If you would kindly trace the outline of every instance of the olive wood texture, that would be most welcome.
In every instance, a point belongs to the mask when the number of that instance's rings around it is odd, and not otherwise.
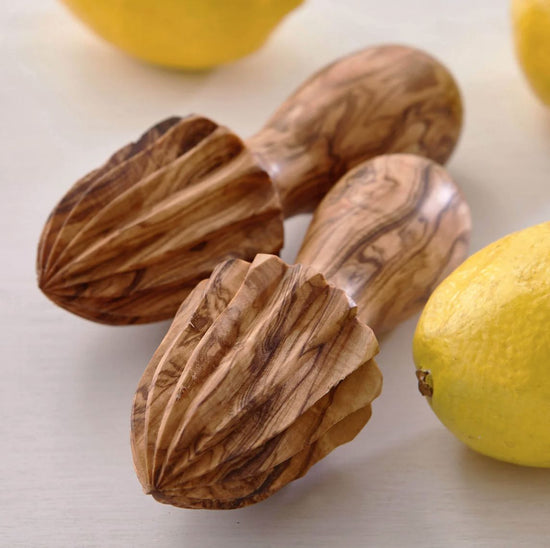
[[[228,258],[252,259],[257,252],[278,253],[283,244],[283,217],[313,208],[338,178],[357,163],[381,153],[403,151],[417,153],[444,163],[452,151],[460,133],[462,113],[459,91],[450,73],[437,61],[422,51],[403,46],[381,46],[369,48],[344,58],[313,75],[277,110],[262,130],[245,143],[232,132],[204,117],[170,118],[153,127],[138,140],[115,153],[106,164],[78,181],[51,213],[41,236],[37,261],[38,283],[43,292],[55,303],[87,319],[113,324],[147,323],[172,317],[183,299],[201,279],[208,277],[217,263]]]
[[[462,124],[462,105],[459,90],[452,76],[444,66],[425,52],[407,46],[385,45],[366,49],[341,59],[312,76],[278,109],[259,133],[248,140],[248,144],[276,185],[286,215],[311,210],[343,175],[357,164],[379,155],[398,152],[419,154],[442,164],[448,160],[458,140]]]
[[[363,322],[366,318],[378,329],[388,329],[416,310],[441,278],[465,258],[470,226],[469,208],[445,170],[427,159],[409,155],[391,155],[375,159],[354,169],[331,190],[317,210],[298,258],[311,264],[290,266],[274,255],[259,254],[252,263],[233,259],[220,264],[209,279],[201,282],[183,302],[169,330],[146,369],[137,389],[132,416],[132,448],[136,472],[144,490],[161,502],[188,508],[236,508],[260,501],[306,473],[309,468],[336,447],[353,439],[371,417],[371,401],[380,393],[382,377],[373,357],[379,348],[372,330]],[[348,290],[359,306],[336,284]],[[325,267],[328,279],[319,270]]]
[[[310,466],[338,445],[353,438],[370,415],[370,403],[380,391],[381,376],[372,358],[378,347],[372,331],[359,321],[344,292],[333,287],[317,271],[298,265],[290,267],[276,256],[259,254],[251,264],[241,260],[228,260],[215,269],[211,277],[198,285],[180,307],[172,325],[142,377],[135,399],[132,420],[132,446],[136,471],[145,491],[161,502],[189,508],[237,508],[263,499],[293,479],[304,474]]]
[[[353,169],[334,187],[317,208],[307,231],[296,261],[314,267],[325,275],[329,281],[345,291],[358,306],[360,319],[372,328],[378,337],[421,309],[437,285],[467,257],[471,228],[470,209],[461,192],[443,167],[427,159],[405,154],[397,154],[378,157]]]

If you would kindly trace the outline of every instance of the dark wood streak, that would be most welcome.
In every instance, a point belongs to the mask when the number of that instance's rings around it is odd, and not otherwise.
[[[146,177],[127,184],[126,190],[107,202],[100,213],[84,222],[82,226],[72,226],[70,239],[59,253],[55,263],[41,279],[44,291],[53,301],[86,318],[107,323],[120,324],[160,320],[172,317],[181,302],[198,282],[208,276],[217,263],[231,256],[252,259],[258,246],[276,254],[282,245],[283,231],[280,203],[267,175],[258,167],[239,139],[222,128],[211,131],[207,137],[212,144],[203,143],[199,148],[205,156],[179,166],[176,159],[160,172],[154,170]],[[172,146],[179,147],[180,133],[172,137],[178,141]],[[145,214],[147,203],[157,204]],[[187,175],[182,181],[178,179],[179,171]],[[203,135],[203,128],[199,125],[197,138]],[[210,189],[205,193],[200,190],[204,185]],[[185,220],[193,226],[181,226]],[[216,143],[225,143],[221,149]],[[190,124],[190,119],[181,123]]]
[[[287,301],[278,298],[279,286],[274,286],[276,300],[282,307],[283,314],[271,305],[272,297],[262,289],[263,278],[251,285],[250,290],[255,291],[262,288],[257,294],[258,300],[253,307],[258,312],[250,326],[259,343],[251,347],[251,351],[247,358],[247,375],[241,380],[236,407],[241,411],[225,414],[223,425],[216,422],[216,435],[209,438],[210,445],[216,445],[224,436],[228,429],[232,432],[238,424],[241,436],[245,430],[243,420],[252,412],[260,412],[263,405],[269,407],[273,405],[270,401],[276,391],[282,386],[288,391],[286,376],[281,377],[279,381],[270,382],[266,391],[265,377],[273,373],[272,368],[278,364],[280,359],[273,350],[265,351],[265,341],[273,337],[280,340],[281,344],[276,349],[279,354],[289,345],[288,333],[295,335],[295,321],[299,317],[297,309],[289,310]],[[220,321],[217,333],[214,326],[201,343],[208,347],[213,340],[218,340],[226,335],[227,330],[224,322]],[[233,386],[230,381],[235,375],[234,366],[226,370],[223,376],[218,377],[215,392],[222,393],[226,384]],[[232,299],[231,313],[244,308],[237,300],[246,298],[248,293],[238,294]],[[241,331],[249,336],[247,328],[243,329],[243,321],[238,321],[232,317],[230,321],[239,327],[238,339],[242,337]],[[304,364],[298,373],[300,378],[308,378],[308,367],[302,359]],[[250,435],[258,431],[257,420],[247,422],[252,429]],[[207,398],[197,402],[197,408],[202,407],[207,400],[210,404],[212,393]],[[232,339],[228,350],[231,355],[234,351],[234,344],[238,344]],[[289,269],[290,276],[284,279],[293,279],[296,266]],[[201,455],[202,451],[196,451],[194,456],[189,456],[190,461]],[[299,389],[301,382],[298,378],[293,386],[295,390]],[[307,308],[307,297],[299,307]],[[310,284],[301,286],[308,293]],[[218,413],[220,410],[208,408],[210,412]],[[274,278],[267,287],[272,285],[279,278]],[[280,333],[284,325],[286,337]],[[205,420],[207,429],[212,421]],[[260,272],[259,268],[253,275],[257,277]],[[286,296],[284,282],[281,286]],[[254,401],[254,405],[251,409],[249,403]],[[256,367],[259,361],[262,367]],[[275,315],[279,320],[273,321]]]
[[[438,61],[421,51],[403,46],[381,46],[366,49],[344,58],[311,76],[275,113],[263,128],[245,143],[229,130],[204,117],[169,118],[153,127],[136,142],[123,147],[102,166],[77,182],[54,209],[43,231],[38,249],[37,268],[39,286],[53,302],[87,319],[113,324],[144,323],[173,317],[182,300],[200,280],[210,275],[217,262],[236,257],[251,260],[258,252],[277,253],[283,244],[283,216],[313,208],[327,191],[348,169],[377,154],[407,150],[444,162],[453,150],[461,128],[461,105],[459,91],[451,75]]]
[[[388,155],[377,158],[349,172],[333,189],[317,210],[307,232],[297,260],[315,267],[337,286],[343,288],[358,305],[359,317],[373,329],[377,335],[389,330],[411,315],[417,312],[439,282],[463,261],[467,253],[471,223],[469,208],[456,185],[442,167],[427,159],[408,155]]]
[[[272,116],[262,131],[247,141],[276,184],[281,198],[285,215],[310,210],[313,195],[320,199],[342,175],[356,165],[379,154],[397,152],[412,152],[445,163],[454,148],[461,129],[462,109],[459,90],[447,69],[432,57],[421,51],[406,46],[384,45],[363,50],[342,59],[313,76]]]
[[[145,490],[160,501],[186,507],[215,508],[236,508],[265,498],[296,477],[304,474],[310,466],[334,447],[357,432],[358,427],[340,434],[336,443],[332,439],[342,420],[360,409],[370,409],[370,402],[380,391],[380,374],[372,358],[378,347],[371,330],[359,322],[344,293],[329,284],[315,271],[300,265],[290,267],[274,256],[260,255],[250,264],[240,261],[222,264],[209,279],[194,290],[182,305],[171,327],[145,372],[135,398],[132,425],[132,444],[136,470]],[[198,338],[192,325],[197,310],[203,309],[207,301],[211,316],[204,323]],[[362,392],[359,397],[345,397],[358,391]],[[172,382],[172,390],[167,390],[167,382]]]
[[[470,224],[469,208],[447,173],[431,160],[411,155],[399,154],[378,157],[348,173],[329,193],[316,212],[298,257],[301,263],[290,267],[274,256],[258,255],[252,263],[230,261],[217,266],[208,282],[202,282],[182,304],[174,322],[146,370],[136,393],[132,425],[132,443],[137,474],[146,492],[162,502],[189,508],[236,508],[262,500],[299,477],[334,448],[353,439],[371,417],[371,403],[381,390],[381,376],[372,357],[378,349],[373,334],[364,321],[371,323],[377,333],[385,331],[415,312],[440,280],[465,257]]]
[[[373,222],[372,215],[369,209],[368,193],[358,192],[358,187],[345,186],[345,190],[367,198],[358,212],[367,219],[369,231],[361,230],[367,224],[358,224],[353,240],[348,240],[345,246],[331,254],[331,266],[326,268],[324,272],[327,277],[338,276],[344,265],[350,261],[356,261],[364,265],[373,264],[377,267],[374,273],[365,279],[365,285],[370,282],[373,275],[377,275],[384,263],[380,260],[376,260],[371,257],[365,256],[371,249],[376,247],[375,241],[390,232],[397,232],[418,214],[419,209],[418,205],[425,201],[428,187],[425,173],[419,178],[420,183],[417,187],[403,188],[399,180],[392,175],[386,172],[381,180],[379,173],[374,168],[371,174],[373,178],[369,191],[375,193],[377,189],[376,183],[384,185],[391,197],[394,192],[404,191],[408,193],[413,192],[413,196],[408,197],[404,207],[391,206],[381,212],[379,208],[379,203],[374,199],[370,199],[370,205],[377,207],[377,212],[376,222]],[[342,217],[334,218],[327,216],[322,219],[330,219],[331,231],[341,229],[342,223]],[[352,208],[342,205],[341,209],[347,212],[358,206],[358,202],[351,199]],[[361,271],[355,268],[354,277],[361,275]],[[347,203],[345,195],[340,195],[343,204]],[[308,262],[307,257],[304,261],[300,255],[297,260],[301,262]],[[303,254],[307,253],[306,249],[303,244],[301,251]],[[431,167],[428,163],[427,170]],[[347,287],[347,283],[342,287]]]
[[[100,168],[85,176],[73,186],[53,211],[43,231],[39,246],[38,261],[38,272],[45,274],[71,239],[93,215],[99,206],[106,204],[137,181],[136,175],[140,177],[146,176],[161,165],[162,161],[169,163],[185,149],[214,129],[215,125],[210,120],[191,117],[184,119],[173,117],[159,123],[144,133],[136,143],[131,143],[118,151]],[[177,140],[177,146],[169,149],[166,144]],[[181,139],[182,128],[185,128],[185,134],[188,138]],[[132,173],[127,167],[130,162],[132,166]]]

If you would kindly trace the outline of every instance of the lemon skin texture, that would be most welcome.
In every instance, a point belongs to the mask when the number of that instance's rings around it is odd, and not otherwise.
[[[485,455],[504,461],[529,466],[550,467],[550,221],[509,235],[493,243],[470,257],[438,286],[428,301],[418,323],[413,340],[414,361],[431,395],[427,398],[433,410],[444,425],[469,447]]]
[[[303,0],[62,0],[65,5],[88,26],[105,39],[131,55],[147,62],[173,68],[192,69],[204,69],[234,60],[250,53],[261,47],[273,29],[286,14],[300,4]]]
[[[550,105],[550,0],[512,0],[512,20],[516,50],[519,61],[528,80],[536,94],[545,104]]]

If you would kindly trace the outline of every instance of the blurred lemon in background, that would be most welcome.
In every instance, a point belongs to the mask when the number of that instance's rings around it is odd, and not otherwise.
[[[512,0],[512,19],[516,49],[520,63],[532,87],[543,102],[550,106],[550,0]]]
[[[145,61],[174,68],[197,69],[206,68],[234,60],[252,52],[260,47],[283,16],[300,4],[303,0],[62,0],[80,19],[105,39],[130,54]]]
[[[500,460],[529,466],[550,467],[550,221],[509,235],[489,245],[469,258],[438,286],[426,304],[414,335],[413,352],[421,391],[442,423],[472,449]]]

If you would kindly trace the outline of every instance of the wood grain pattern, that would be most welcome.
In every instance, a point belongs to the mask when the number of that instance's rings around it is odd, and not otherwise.
[[[120,151],[105,166],[76,185],[53,212],[42,236],[38,257],[39,285],[54,302],[86,318],[112,324],[142,323],[172,317],[183,299],[200,280],[207,277],[219,262],[230,257],[253,258],[258,247],[277,254],[283,243],[282,213],[279,198],[267,175],[257,164],[240,139],[228,130],[204,118],[194,116],[161,123],[162,133],[157,126],[149,131],[135,144]]]
[[[470,225],[469,208],[446,172],[432,161],[414,155],[390,155],[371,160],[351,171],[330,191],[317,210],[298,258],[303,264],[288,266],[275,256],[259,254],[252,263],[234,260],[220,264],[209,279],[200,283],[181,306],[167,334],[144,373],[136,393],[132,419],[132,445],[136,471],[144,490],[162,502],[189,508],[234,508],[260,501],[302,474],[337,446],[351,440],[369,420],[372,401],[381,388],[381,375],[372,358],[378,347],[367,321],[383,332],[416,311],[440,278],[465,257]]]
[[[234,133],[204,117],[171,118],[150,129],[138,141],[122,148],[101,167],[77,182],[54,209],[42,233],[37,258],[38,283],[43,292],[57,304],[85,318],[109,324],[145,323],[173,317],[182,300],[200,280],[208,276],[219,261],[233,257],[251,260],[257,252],[277,253],[283,245],[282,216],[312,208],[340,176],[354,165],[381,152],[410,151],[444,161],[452,151],[461,129],[461,102],[456,84],[446,69],[427,54],[406,46],[380,46],[346,57],[315,74],[284,103],[261,131],[244,144]]]
[[[355,168],[339,181],[320,204],[309,227],[296,261],[313,266],[338,287],[343,288],[358,306],[360,318],[379,335],[419,311],[437,285],[467,257],[471,226],[471,219],[469,207],[459,189],[445,170],[433,161],[413,155],[397,154],[378,157]]]
[[[356,312],[344,292],[331,285],[315,270],[301,265],[289,266],[274,255],[258,255],[251,264],[240,260],[227,261],[216,268],[209,280],[201,282],[182,304],[169,331],[146,369],[136,394],[132,418],[132,446],[136,471],[145,491],[162,502],[189,508],[237,508],[263,499],[302,474],[336,446],[352,439],[370,417],[370,404],[381,389],[381,376],[373,359],[378,347],[372,331],[356,319]]]
[[[462,104],[457,84],[446,67],[425,52],[411,47],[398,45],[383,45],[365,49],[341,59],[311,77],[275,113],[260,132],[247,142],[276,184],[286,216],[302,211],[308,211],[318,203],[335,182],[354,166],[377,155],[401,152],[422,155],[442,164],[446,162],[454,149],[460,133],[462,122]]]

